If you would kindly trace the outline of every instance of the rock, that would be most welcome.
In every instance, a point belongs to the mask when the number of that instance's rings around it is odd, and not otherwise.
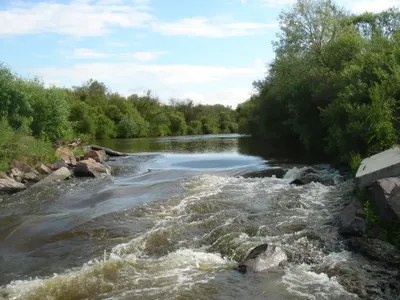
[[[77,159],[75,157],[71,157],[69,163],[67,163],[71,166],[75,167],[77,163]]]
[[[311,182],[312,181],[307,181],[300,179],[297,179],[293,180],[291,183],[290,181],[290,185],[294,185],[299,186],[305,185]]]
[[[24,184],[20,183],[9,177],[5,177],[7,178],[0,178],[0,192],[3,192],[12,193],[27,189],[26,188],[26,186]]]
[[[18,161],[14,161],[13,163],[13,167],[11,170],[12,177],[16,179],[18,178],[20,182],[21,181],[23,180],[28,181],[34,181],[32,182],[38,181],[38,178],[39,172],[33,168],[22,162]]]
[[[14,161],[13,163],[13,167],[23,172],[24,173],[32,173],[38,175],[40,174],[33,168],[22,162],[18,161]]]
[[[377,239],[371,238],[358,237],[354,237],[347,241],[348,246],[354,251],[363,255],[371,259],[384,262],[389,264],[393,266],[400,266],[400,251],[396,249],[396,247],[392,245],[387,242]]]
[[[369,157],[362,160],[358,170],[355,177],[357,183],[359,187],[367,187],[371,186],[374,182],[381,179],[394,177],[400,175],[400,146],[394,146],[392,148]]]
[[[57,170],[63,167],[68,167],[67,163],[62,159],[60,160],[58,160],[50,166],[50,169],[53,170]]]
[[[43,164],[41,164],[37,169],[37,171],[41,174],[51,174],[52,172],[52,170],[47,166]]]
[[[18,169],[14,167],[8,171],[8,176],[18,182],[22,182],[22,181],[24,178],[24,172],[23,172]]]
[[[376,181],[369,189],[371,202],[375,209],[377,214],[383,222],[391,222],[400,220],[400,178],[395,177],[393,178],[387,178]]]
[[[111,149],[95,145],[92,145],[88,147],[94,150],[104,150],[107,155],[112,156],[128,156],[128,154],[115,151]]]
[[[280,266],[287,261],[287,256],[285,252],[279,247],[271,245],[265,244],[261,244],[251,250],[242,263],[240,263],[236,269],[239,273],[256,272],[264,272],[273,269],[275,269]]]
[[[67,163],[69,163],[70,159],[70,157],[74,157],[74,153],[70,150],[68,148],[60,147],[56,149],[56,155],[66,162]]]
[[[269,168],[264,170],[251,172],[247,173],[242,176],[245,178],[260,178],[271,177],[275,176],[277,178],[283,178],[286,172],[287,171],[282,168],[278,167],[273,167],[275,168]]]
[[[110,175],[110,169],[92,159],[93,158],[88,158],[87,160],[83,160],[77,163],[76,167],[74,169],[74,175],[78,177],[97,177],[101,175],[102,174],[106,174]]]
[[[339,234],[347,237],[352,236],[361,236],[365,233],[367,224],[366,225],[365,213],[362,204],[358,200],[354,199],[341,213],[339,216],[339,226],[338,230]]]
[[[105,151],[103,150],[94,150],[90,148],[87,148],[84,155],[84,159],[92,158],[93,159],[97,162],[101,162],[100,163],[106,160],[107,156]]]
[[[46,177],[42,180],[38,182],[35,186],[47,184],[54,182],[60,181],[64,180],[68,178],[72,175],[71,171],[66,167],[62,167]]]

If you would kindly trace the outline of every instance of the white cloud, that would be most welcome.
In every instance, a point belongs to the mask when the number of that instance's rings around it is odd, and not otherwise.
[[[79,0],[65,4],[49,2],[41,2],[33,4],[23,4],[18,6],[14,6],[5,10],[0,10],[0,35],[32,34],[46,32],[57,33],[80,37],[85,36],[100,36],[110,32],[114,26],[129,28],[141,27],[149,23],[154,18],[139,6],[130,6],[117,3],[111,0],[91,1]]]
[[[241,36],[253,35],[262,31],[268,28],[274,28],[279,27],[277,23],[268,24],[264,23],[244,22],[233,22],[227,23],[217,22],[211,19],[199,17],[195,17],[193,18],[187,18],[173,22],[169,22],[153,23],[153,30],[165,35],[178,35],[195,36],[212,37],[216,38],[220,37]]]
[[[157,51],[153,51],[155,52],[148,51],[150,52],[142,52],[126,53],[122,55],[126,58],[130,58],[131,57],[139,61],[152,61],[158,59],[159,57],[160,56],[166,53],[167,52]]]
[[[88,59],[105,58],[109,56],[110,55],[103,53],[97,52],[93,50],[85,48],[78,48],[80,49],[75,49],[73,52],[73,57],[81,59]]]
[[[288,5],[292,4],[296,2],[296,0],[262,0],[262,2],[263,6],[272,7],[278,6],[281,5]]]
[[[379,12],[392,7],[400,7],[400,0],[379,0],[381,1],[373,0],[366,0],[362,1],[348,1],[348,5],[352,11],[356,12],[357,13],[362,13],[366,11],[371,12]]]
[[[135,91],[143,91],[150,89],[154,91],[165,101],[171,98],[191,98],[197,102],[214,104],[219,103],[235,106],[250,96],[252,81],[263,76],[266,68],[256,63],[247,67],[232,67],[197,65],[176,65],[146,64],[121,62],[119,63],[86,63],[62,68],[58,67],[40,68],[29,70],[29,72],[41,76],[45,82],[61,82],[66,86],[79,85],[91,78],[103,81],[114,90],[126,95]]]

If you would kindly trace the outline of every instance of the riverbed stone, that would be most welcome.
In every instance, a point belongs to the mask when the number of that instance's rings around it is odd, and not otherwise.
[[[23,172],[24,173],[32,173],[38,175],[40,174],[36,171],[36,170],[25,163],[20,161],[14,161],[13,163],[13,167]]]
[[[377,214],[383,222],[391,222],[400,220],[400,177],[395,177],[393,178],[387,178],[379,180],[374,183],[369,190],[371,195],[370,199],[375,209]]]
[[[8,176],[18,182],[22,182],[22,181],[24,177],[24,172],[23,172],[18,169],[14,167],[8,171]]]
[[[353,201],[348,205],[344,209],[339,216],[339,226],[338,230],[339,234],[347,237],[352,236],[361,236],[365,234],[367,225],[366,222],[365,213],[362,204],[357,199],[353,199]]]
[[[365,256],[371,259],[387,263],[393,266],[400,266],[400,251],[396,249],[396,247],[389,243],[379,239],[362,237],[354,237],[347,240],[347,244],[352,250]]]
[[[46,177],[37,183],[36,186],[38,185],[42,185],[64,180],[69,178],[72,174],[70,170],[66,167],[62,167]]]
[[[22,183],[16,181],[12,178],[3,176],[3,178],[0,178],[0,192],[11,193],[12,193],[24,190],[26,189],[26,186]]]
[[[271,269],[275,269],[280,266],[287,262],[287,256],[285,252],[279,247],[272,245],[266,244],[262,244],[257,246],[250,251],[245,258],[242,263],[237,266],[236,270],[241,273],[244,274],[248,272],[261,272],[266,271]]]
[[[100,174],[106,174],[110,175],[110,169],[91,158],[87,158],[89,159],[79,161],[74,169],[74,175],[78,177],[98,177],[102,175]]]
[[[74,153],[70,150],[68,148],[62,147],[60,147],[55,150],[57,156],[62,159],[67,163],[69,162],[70,158],[70,157],[74,157]]]
[[[88,148],[85,150],[84,159],[86,160],[89,158],[91,158],[95,160],[95,161],[100,163],[106,160],[107,156],[105,151],[103,150],[93,150],[92,148]]]
[[[242,176],[245,178],[263,178],[270,177],[283,178],[287,170],[284,169],[280,167],[272,167],[274,168],[269,168],[259,171],[254,171],[246,173]]]
[[[37,169],[37,171],[41,174],[51,174],[52,172],[52,171],[49,167],[44,164],[41,164]]]
[[[63,167],[68,167],[67,163],[62,159],[58,160],[51,165],[50,164],[50,169],[55,171],[56,170],[57,170]]]

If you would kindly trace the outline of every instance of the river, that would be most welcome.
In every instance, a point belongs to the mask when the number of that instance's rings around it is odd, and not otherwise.
[[[73,179],[47,188],[31,189],[2,201],[0,211],[0,298],[7,299],[239,299],[358,299],[361,290],[375,289],[392,275],[391,271],[346,250],[332,223],[349,199],[353,183],[344,181],[337,171],[323,165],[315,165],[321,176],[330,177],[335,185],[313,183],[303,186],[288,185],[304,167],[258,155],[264,151],[252,148],[248,138],[234,135],[102,141],[102,145],[133,154],[110,162],[117,175],[97,180]],[[287,254],[288,262],[280,268],[267,272],[241,274],[234,269],[250,249],[264,243],[278,246]],[[283,179],[271,178],[244,178],[240,175],[250,171],[260,170],[272,165],[284,165],[290,169]],[[394,299],[393,295],[381,293],[377,299]]]

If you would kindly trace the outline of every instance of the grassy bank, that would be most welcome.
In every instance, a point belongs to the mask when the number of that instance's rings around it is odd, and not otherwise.
[[[0,171],[4,172],[8,170],[14,160],[22,161],[34,167],[41,163],[50,163],[56,160],[55,153],[51,143],[46,141],[22,134],[15,131],[9,126],[7,122],[3,120],[4,121],[0,121]]]

